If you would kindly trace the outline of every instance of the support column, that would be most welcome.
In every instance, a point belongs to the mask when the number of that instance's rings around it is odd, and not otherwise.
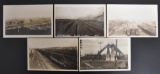
[[[106,61],[111,61],[111,57],[109,47],[107,47],[106,59]]]
[[[115,51],[113,46],[111,49],[111,61],[115,61],[116,52]]]

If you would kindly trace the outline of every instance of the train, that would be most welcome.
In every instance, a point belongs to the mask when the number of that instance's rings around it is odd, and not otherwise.
[[[37,51],[38,51],[42,54],[47,58],[57,65],[58,66],[63,69],[77,69],[77,57],[75,56],[71,56],[64,53],[57,52],[53,51],[50,51],[46,49],[47,50],[37,49]]]

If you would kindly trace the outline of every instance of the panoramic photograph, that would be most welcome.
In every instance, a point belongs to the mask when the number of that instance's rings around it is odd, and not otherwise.
[[[53,16],[53,5],[47,4],[49,5],[4,5],[3,8],[3,37],[53,37],[53,33],[52,35],[53,29],[53,20],[52,22]]]
[[[110,37],[158,37],[158,6],[156,5],[140,5],[136,4],[138,5],[129,4],[131,5],[127,4],[108,4],[107,7],[107,36]]]
[[[77,50],[78,46],[78,39],[74,38],[67,39],[61,38],[57,39],[59,38],[28,38],[27,40],[28,50],[27,48],[28,62],[28,70],[45,71],[78,71],[78,48]]]
[[[130,71],[131,69],[131,51],[130,42],[130,38],[80,38],[79,41],[79,61],[80,59],[79,66],[80,64],[79,69],[81,71]]]
[[[81,37],[85,36],[100,37],[105,37],[106,35],[106,22],[103,20],[106,20],[106,6],[103,4],[55,4],[54,7],[54,12],[55,20],[54,24],[55,23],[54,27],[55,29],[54,33],[56,37]]]

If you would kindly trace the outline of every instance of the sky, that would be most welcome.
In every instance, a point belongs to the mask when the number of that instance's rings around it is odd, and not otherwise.
[[[106,46],[109,42],[109,44],[114,43],[115,44],[116,43],[116,39],[102,38],[95,39],[91,38],[93,39],[82,39],[82,48],[84,49],[81,49],[81,55],[90,54],[97,54],[100,49],[100,45],[99,42],[101,41],[102,42],[101,46],[101,50],[104,46],[105,48],[105,44]],[[123,52],[121,53],[128,54],[128,51],[130,47],[129,48],[130,41],[129,43],[128,39],[118,39],[117,42],[117,47]],[[107,50],[105,50],[101,53],[103,54],[106,54]]]
[[[74,46],[78,46],[78,39],[76,38],[29,38],[28,40],[28,44],[27,42],[29,48],[41,48],[54,47],[67,47]]]
[[[145,21],[143,20],[148,21],[154,21],[158,19],[158,13],[157,9],[158,11],[157,5],[122,5],[118,4],[120,5],[109,4],[108,6],[107,4],[107,19],[111,20],[118,19],[126,20],[137,21]]]
[[[53,11],[53,5],[4,5],[3,9],[4,7],[4,13],[5,19],[9,19],[20,18],[32,18],[36,17],[34,18],[41,17],[52,17]]]
[[[68,5],[65,5],[61,4],[63,5],[56,4],[55,7],[55,18],[58,19],[73,19],[82,18],[88,16],[95,16],[99,15],[103,13],[105,8],[105,5],[99,5],[101,4],[97,5],[92,5],[90,4],[86,5],[88,4],[80,5],[76,5],[72,4]]]

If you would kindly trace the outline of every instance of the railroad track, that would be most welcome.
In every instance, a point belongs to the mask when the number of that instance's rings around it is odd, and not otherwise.
[[[92,36],[96,35],[103,36],[104,34],[104,30],[102,28],[98,27],[99,25],[97,27],[97,24],[101,24],[103,23],[97,22],[90,23],[93,21],[81,20],[73,20],[71,21],[71,20],[67,22],[69,23],[65,24],[64,22],[63,26],[61,23],[60,27],[61,25],[61,30],[56,30],[60,32],[57,33],[61,32],[65,34],[63,35],[79,35],[77,36],[81,35],[79,36],[83,35],[87,35]],[[61,21],[63,21],[62,19]],[[102,26],[104,25],[100,25]],[[60,28],[59,26],[58,28]],[[58,27],[58,24],[57,25]]]
[[[147,30],[144,28],[140,26],[138,26],[142,31],[148,35],[153,36],[154,36],[156,35],[152,32],[148,30]]]
[[[39,52],[35,50],[35,55],[39,61],[39,63],[41,66],[41,68],[46,69],[48,69],[45,63],[40,56],[40,53]]]
[[[44,50],[40,50],[38,51],[51,61],[63,69],[75,69],[75,67],[74,67],[77,62],[77,58],[76,58],[72,56],[61,53],[53,52]]]

